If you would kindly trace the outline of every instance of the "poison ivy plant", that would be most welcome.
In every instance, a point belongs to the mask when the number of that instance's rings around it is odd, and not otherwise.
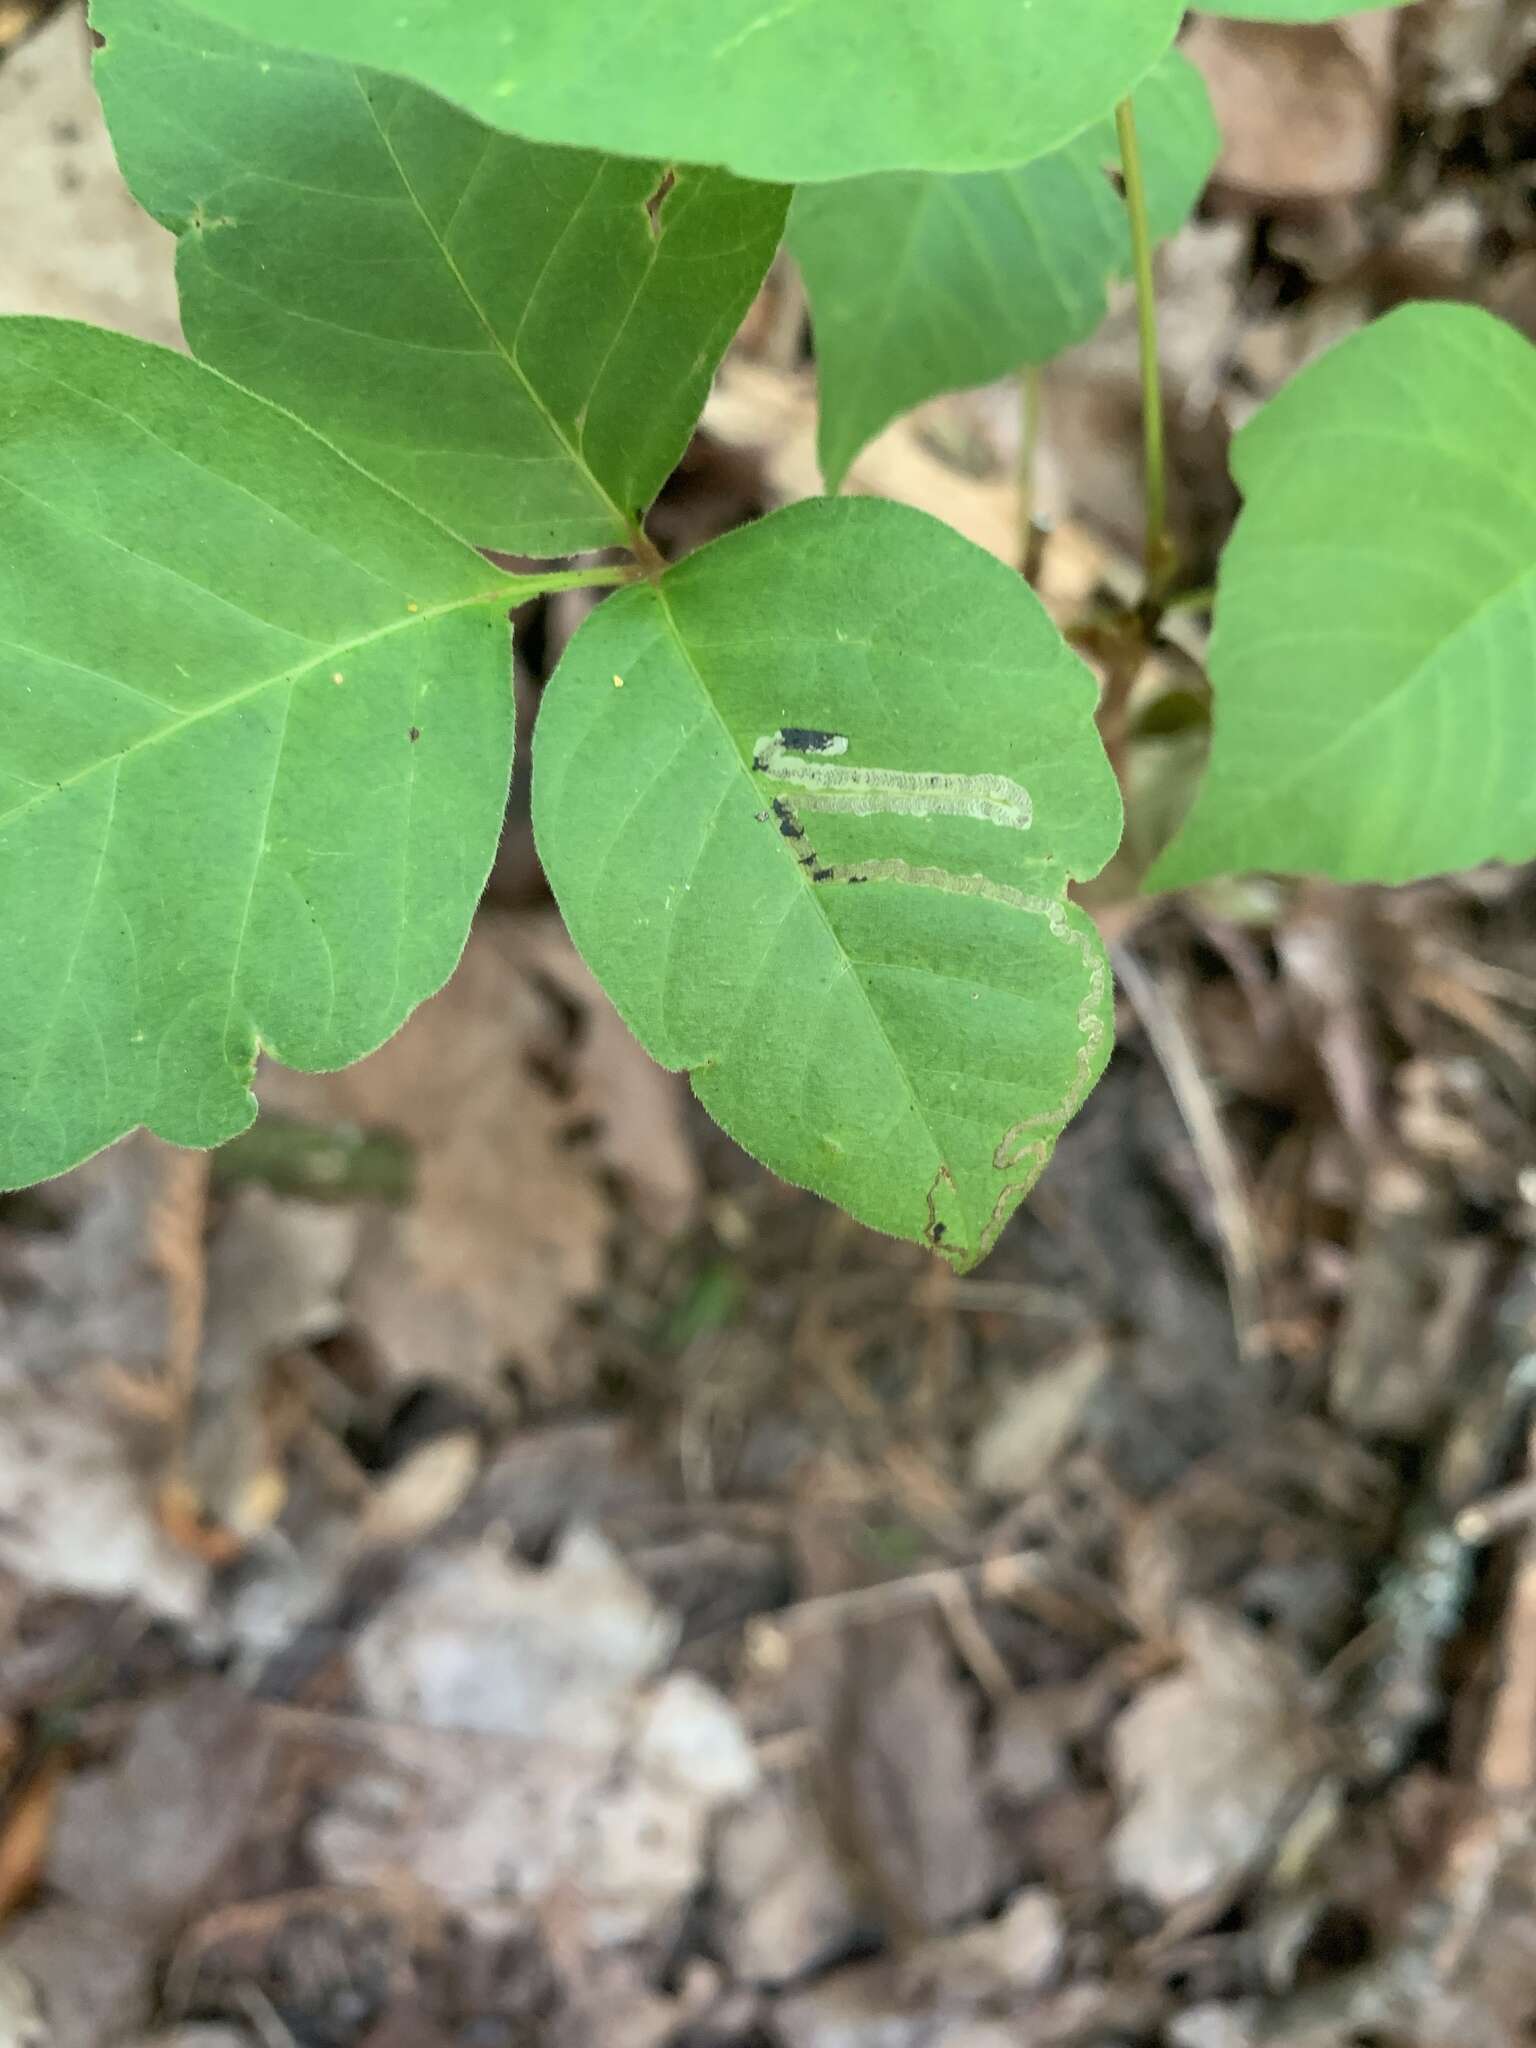
[[[728,167],[746,177],[785,182],[841,178],[894,168],[960,171],[1012,166],[1057,147],[1104,114],[1171,45],[1183,0],[886,0],[659,0],[642,7],[633,0],[421,0],[409,9],[368,0],[196,0],[201,12],[225,24],[286,45],[412,78],[501,129],[539,141]]]
[[[1234,470],[1247,502],[1222,568],[1211,657],[1216,729],[1210,769],[1187,824],[1151,875],[1165,888],[1226,872],[1266,869],[1390,883],[1485,862],[1536,857],[1536,349],[1510,328],[1477,309],[1442,305],[1405,308],[1357,334],[1298,376],[1237,438]]]
[[[1097,873],[1119,842],[1119,794],[1093,725],[1096,687],[1021,579],[945,527],[892,503],[819,501],[778,513],[603,604],[577,634],[550,687],[535,731],[535,825],[541,856],[572,935],[635,1033],[661,1064],[688,1071],[701,1102],[746,1148],[784,1177],[822,1192],[874,1227],[933,1245],[962,1268],[980,1258],[1036,1178],[1108,1056],[1112,1018],[1108,965],[1093,924],[1065,898],[1067,882]]]
[[[1130,270],[1131,250],[1125,208],[1108,175],[1118,158],[1113,121],[1105,119],[1059,150],[1009,171],[956,176],[900,172],[802,188],[793,204],[788,241],[805,277],[814,325],[820,403],[819,454],[827,487],[836,490],[858,450],[895,417],[938,393],[990,381],[1024,365],[1044,362],[1093,331],[1105,313],[1107,284]],[[1154,235],[1172,234],[1193,208],[1216,160],[1219,138],[1203,81],[1187,60],[1171,53],[1135,93]]]
[[[511,753],[506,607],[524,591],[278,410],[171,352],[68,323],[18,318],[0,323],[0,884],[0,1187],[53,1175],[140,1123],[181,1144],[215,1144],[252,1120],[248,1083],[259,1043],[298,1066],[339,1066],[377,1045],[451,972],[496,846]]]
[[[687,443],[718,361],[759,284],[781,235],[788,193],[723,174],[542,147],[499,134],[415,86],[332,62],[286,53],[212,26],[174,0],[95,0],[92,19],[108,40],[96,72],[120,160],[138,199],[179,236],[178,275],[184,328],[198,357],[290,409],[467,539],[513,553],[551,555],[627,542]]]
[[[1121,108],[1148,398],[1155,399],[1150,240],[1188,211],[1215,145],[1201,88],[1170,48],[1178,0],[861,0],[595,0],[575,11],[538,0],[96,0],[103,93],[134,189],[178,234],[183,321],[197,361],[62,322],[0,322],[0,1186],[54,1174],[140,1122],[181,1144],[216,1144],[248,1123],[257,1054],[323,1069],[376,1046],[453,968],[502,820],[512,740],[506,612],[535,593],[574,585],[618,585],[574,638],[537,724],[533,807],[541,855],[572,932],[635,1031],[745,1146],[777,1171],[965,1267],[988,1250],[1108,1057],[1113,1007],[1104,948],[1070,895],[1116,848],[1120,797],[1095,726],[1095,683],[1022,581],[944,527],[890,504],[825,499],[778,513],[667,568],[642,526],[782,232],[789,177],[829,182],[797,197],[794,233],[815,297],[829,476],[897,408],[1050,353],[1093,323],[1129,248],[1105,170],[1112,104],[1139,81],[1147,191]],[[1216,747],[1207,785],[1159,880],[1253,865],[1387,877],[1535,850],[1536,358],[1487,316],[1443,307],[1400,314],[1305,373],[1239,439],[1247,507],[1222,577],[1215,641]],[[1148,621],[1166,585],[1158,413],[1148,413]],[[479,549],[535,555],[613,548],[625,566],[505,576]]]

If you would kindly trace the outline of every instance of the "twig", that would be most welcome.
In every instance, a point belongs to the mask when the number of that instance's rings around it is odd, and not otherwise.
[[[1447,1858],[1445,1880],[1450,1909],[1450,1923],[1436,1959],[1444,1978],[1449,1979],[1465,1961],[1485,1916],[1512,1844],[1526,1834],[1532,1793],[1536,1788],[1536,1530],[1527,1527],[1502,1628],[1502,1668],[1493,1697],[1476,1775],[1487,1802],[1456,1840]],[[1536,1486],[1536,1432],[1530,1432],[1527,1444],[1528,1489]]]
[[[1044,535],[1036,519],[1036,473],[1041,434],[1043,403],[1043,382],[1040,366],[1031,364],[1020,370],[1018,382],[1021,410],[1019,455],[1017,469],[1018,499],[1018,560],[1024,579],[1033,584],[1038,577]]]
[[[983,1627],[963,1578],[955,1574],[934,1587],[934,1597],[957,1651],[996,1708],[1006,1707],[1016,1696],[1018,1690],[1004,1661]]]
[[[783,1661],[777,1641],[804,1632],[816,1632],[850,1623],[864,1623],[911,1610],[942,1599],[953,1586],[972,1587],[985,1599],[1013,1599],[1039,1569],[1038,1552],[1023,1551],[964,1566],[943,1567],[870,1586],[813,1597],[787,1607],[748,1625],[749,1647],[752,1659],[773,1666]]]
[[[205,1224],[210,1161],[208,1152],[163,1148],[164,1171],[160,1190],[149,1220],[151,1258],[166,1282],[168,1299],[167,1340],[163,1368],[164,1379],[179,1398],[184,1419],[195,1390],[206,1296],[206,1269],[202,1241]]]
[[[1260,1355],[1266,1317],[1259,1241],[1243,1176],[1209,1084],[1194,1050],[1179,999],[1153,979],[1133,950],[1123,944],[1111,948],[1116,973],[1137,1013],[1184,1120],[1193,1148],[1211,1191],[1223,1267],[1241,1356],[1248,1362]]]
[[[1528,1477],[1465,1507],[1455,1519],[1455,1532],[1464,1543],[1476,1546],[1486,1545],[1519,1528],[1536,1520],[1536,1477]]]

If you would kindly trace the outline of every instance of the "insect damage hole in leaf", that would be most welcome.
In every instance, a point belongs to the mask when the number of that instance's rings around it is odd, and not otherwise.
[[[573,936],[642,1043],[665,1065],[688,1070],[702,1103],[745,1147],[784,1177],[826,1194],[878,1229],[941,1248],[960,1267],[981,1257],[1033,1181],[1109,1054],[1110,983],[1101,942],[1065,887],[1098,871],[1119,840],[1119,796],[1092,722],[1096,688],[1021,580],[945,527],[892,503],[851,499],[800,504],[699,551],[656,584],[622,591],[584,623],[548,689],[535,733],[534,818],[542,858]]]
[[[987,898],[1046,920],[1054,936],[1083,950],[1088,975],[1077,1017],[1079,1041],[1076,1069],[1060,1101],[1009,1128],[993,1153],[993,1164],[1001,1175],[1022,1177],[1005,1181],[982,1237],[982,1251],[988,1249],[1008,1216],[1048,1162],[1055,1135],[1081,1109],[1108,1052],[1103,1011],[1108,984],[1108,964],[1086,933],[1068,923],[1062,903],[994,884],[981,875],[961,876],[934,867],[916,868],[901,860],[869,860],[849,866],[829,866],[810,843],[805,826],[790,800],[775,796],[771,809],[782,836],[804,845],[796,857],[814,884],[886,882]],[[866,815],[973,817],[1026,831],[1033,819],[1029,794],[1003,776],[949,776],[899,771],[849,769],[822,782],[797,773],[783,733],[759,744],[752,761],[755,771],[808,785],[814,793],[798,800],[803,808]],[[956,1189],[953,1174],[945,1164],[927,1193],[928,1241],[937,1250],[948,1236],[948,1225],[935,1221],[935,1200],[941,1188]],[[843,737],[816,733],[817,751],[834,754],[847,750]]]
[[[1028,792],[1005,776],[984,774],[967,776],[857,766],[853,762],[806,759],[806,755],[843,756],[849,751],[846,736],[790,728],[760,740],[753,751],[753,768],[758,773],[795,784],[812,794],[800,799],[802,808],[862,815],[968,816],[1027,830],[1032,821],[1032,807]]]
[[[660,238],[663,209],[668,197],[675,188],[677,181],[676,167],[669,166],[664,172],[658,185],[645,201],[645,209],[653,238]]]

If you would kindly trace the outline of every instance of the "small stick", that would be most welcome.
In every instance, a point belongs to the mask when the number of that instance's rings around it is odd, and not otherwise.
[[[1211,1190],[1223,1264],[1241,1356],[1250,1362],[1261,1352],[1261,1332],[1266,1321],[1260,1245],[1241,1170],[1178,1005],[1148,973],[1138,956],[1123,944],[1111,948],[1115,970],[1141,1022],[1182,1115],[1199,1162]]]

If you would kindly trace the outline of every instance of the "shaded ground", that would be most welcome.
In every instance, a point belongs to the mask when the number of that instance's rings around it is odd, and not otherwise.
[[[1117,1061],[994,1258],[967,1280],[863,1231],[756,1170],[637,1052],[572,955],[541,891],[520,792],[463,972],[390,1048],[344,1076],[268,1075],[257,1133],[208,1162],[141,1139],[0,1210],[0,2044],[189,2048],[1006,2048],[1496,2048],[1536,2038],[1536,1124],[1536,881],[1502,871],[1395,893],[1245,885],[1166,905],[1103,899],[1122,986]],[[1449,1],[1305,35],[1207,23],[1197,47],[1221,102],[1229,153],[1204,218],[1166,254],[1168,344],[1185,548],[1208,560],[1232,516],[1222,457],[1229,430],[1315,348],[1405,295],[1476,296],[1536,334],[1536,82],[1530,9]],[[1,301],[173,333],[165,238],[123,210],[81,74],[81,26],[66,13],[0,69]],[[1136,527],[1134,373],[1124,312],[1053,376],[1037,484],[1044,592],[1064,617],[1127,585]],[[655,528],[675,553],[814,483],[804,316],[788,275],[765,292]],[[1007,556],[1017,547],[1016,395],[1004,389],[930,407],[866,454],[857,481],[931,506]],[[1146,676],[1133,762],[1144,834],[1179,806],[1199,757],[1201,616],[1190,612]],[[525,710],[589,599],[569,595],[519,623]]]

